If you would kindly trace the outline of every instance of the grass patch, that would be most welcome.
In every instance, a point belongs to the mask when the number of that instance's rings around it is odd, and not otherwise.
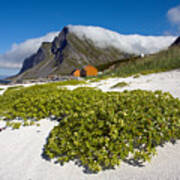
[[[0,91],[4,90],[4,88],[0,88]]]
[[[137,74],[132,77],[135,79],[140,77],[140,74]]]
[[[120,82],[111,87],[112,88],[119,88],[124,87],[130,85],[128,83],[124,82]]]
[[[173,47],[166,50],[162,51],[156,54],[148,56],[144,58],[135,59],[124,61],[117,63],[113,69],[106,72],[105,72],[103,76],[107,76],[112,77],[116,76],[121,77],[126,77],[131,76],[135,74],[140,74],[144,75],[152,73],[163,72],[171,70],[180,68],[180,48],[178,47]]]
[[[180,138],[180,100],[172,97],[169,93],[162,93],[160,90],[155,92],[139,90],[119,92],[104,92],[90,88],[78,88],[72,91],[65,89],[61,89],[56,85],[50,83],[45,85],[37,85],[12,91],[7,94],[0,95],[0,116],[5,117],[10,125],[16,129],[23,125],[32,125],[38,123],[35,121],[52,116],[62,120],[59,123],[51,132],[44,147],[44,151],[43,155],[60,163],[63,164],[72,160],[77,161],[84,166],[93,172],[97,172],[103,169],[112,168],[117,165],[122,161],[134,160],[135,162],[142,163],[145,161],[150,161],[151,157],[156,153],[156,147],[167,142],[174,142]],[[17,117],[23,118],[18,124],[11,124],[11,120]]]

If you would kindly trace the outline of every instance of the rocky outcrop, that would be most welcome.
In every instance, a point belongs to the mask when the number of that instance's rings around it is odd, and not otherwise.
[[[180,35],[171,46],[172,47],[176,46],[180,46]]]

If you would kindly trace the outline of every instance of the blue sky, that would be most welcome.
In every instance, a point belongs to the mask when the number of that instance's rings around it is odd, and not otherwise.
[[[62,27],[69,24],[94,25],[99,26],[113,30],[123,34],[131,34],[154,35],[173,34],[177,34],[178,30],[177,24],[170,22],[167,16],[168,11],[172,8],[180,5],[180,1],[178,0],[128,0],[125,1],[121,0],[112,0],[108,1],[104,0],[71,0],[67,1],[55,0],[33,0],[27,1],[23,0],[1,0],[0,9],[0,55],[11,49],[12,43],[21,43],[27,39],[39,37],[53,31],[60,31]]]

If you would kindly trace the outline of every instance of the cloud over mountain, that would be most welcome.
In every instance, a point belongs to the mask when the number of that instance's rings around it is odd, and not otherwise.
[[[176,38],[177,37],[171,36],[144,36],[135,34],[133,35],[123,35],[100,27],[90,26],[74,26],[68,25],[70,32],[75,33],[79,38],[84,39],[90,39],[94,44],[96,46],[100,48],[113,47],[118,49],[124,52],[130,53],[141,54],[141,53],[148,54],[155,53],[163,49],[165,49],[173,43]]]
[[[176,37],[170,36],[152,36],[130,35],[123,35],[103,28],[91,26],[71,26],[71,25],[67,28],[73,33],[74,33],[83,40],[84,37],[88,39],[93,42],[95,46],[102,48],[111,47],[111,46],[117,48],[122,51],[129,53],[134,53],[138,54],[143,53],[145,54],[154,53],[158,51],[166,48],[174,41]],[[60,33],[58,32],[51,32],[42,37],[26,40],[26,41],[19,44],[13,44],[10,50],[3,54],[0,54],[0,67],[15,68],[21,68],[23,60],[36,52],[40,46],[42,42],[49,42],[53,41],[54,37],[58,35]],[[178,17],[176,20],[174,17],[174,21],[178,22]]]
[[[30,56],[37,51],[40,46],[42,42],[46,41],[49,42],[53,41],[54,37],[58,35],[59,32],[53,32],[46,34],[46,35],[39,38],[29,39],[24,42],[23,42],[19,44],[13,44],[10,50],[3,54],[0,54],[0,67],[15,68],[20,68],[24,59]]]

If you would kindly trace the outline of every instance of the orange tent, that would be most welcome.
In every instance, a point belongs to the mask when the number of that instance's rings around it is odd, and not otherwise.
[[[80,77],[80,70],[79,69],[75,69],[72,73],[72,75],[76,77]]]
[[[98,74],[98,70],[94,67],[90,65],[88,65],[84,67],[81,71],[81,76],[96,76]]]

